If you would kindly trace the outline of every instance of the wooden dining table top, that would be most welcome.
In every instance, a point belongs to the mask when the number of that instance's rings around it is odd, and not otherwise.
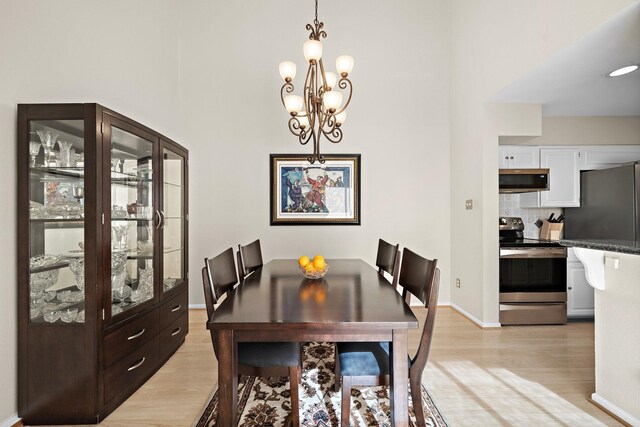
[[[315,280],[305,278],[299,269],[297,259],[277,259],[269,262],[251,274],[221,303],[208,323],[208,329],[227,329],[282,328],[283,324],[292,325],[304,328],[326,328],[330,324],[343,330],[361,330],[385,328],[392,329],[411,329],[419,327],[417,319],[395,288],[370,265],[359,259],[347,259],[327,260],[329,268],[324,278]]]

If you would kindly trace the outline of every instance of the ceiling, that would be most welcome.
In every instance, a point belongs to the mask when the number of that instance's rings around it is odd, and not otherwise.
[[[626,65],[640,64],[640,2],[636,2],[583,37],[575,43],[500,91],[489,100],[493,102],[528,103],[542,104],[543,116],[640,116],[640,69],[625,76],[613,78],[607,75],[612,71]]]

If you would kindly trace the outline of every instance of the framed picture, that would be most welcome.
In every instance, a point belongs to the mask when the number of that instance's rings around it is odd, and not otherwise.
[[[324,164],[309,164],[306,155],[278,154],[270,154],[270,177],[271,225],[360,225],[360,154],[328,154],[324,156],[326,160]]]

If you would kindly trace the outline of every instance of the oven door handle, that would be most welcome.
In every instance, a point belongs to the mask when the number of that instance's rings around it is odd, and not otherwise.
[[[519,248],[500,248],[500,259],[539,258],[567,258],[567,252],[566,248],[525,248],[527,249]]]

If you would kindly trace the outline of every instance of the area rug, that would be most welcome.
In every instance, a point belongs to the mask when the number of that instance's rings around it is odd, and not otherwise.
[[[307,427],[340,426],[340,392],[334,392],[334,346],[330,343],[308,343],[303,345],[303,365],[302,382],[300,388],[300,425]],[[239,426],[255,427],[260,426],[284,426],[289,424],[291,408],[289,382],[288,378],[267,378],[243,376],[238,384],[239,404]],[[388,387],[361,387],[352,389],[350,426],[391,426],[389,392]],[[448,426],[424,386],[422,392],[427,426],[442,427]],[[218,408],[218,399],[216,390],[195,427],[215,427]],[[416,426],[411,398],[409,394],[410,426]]]

